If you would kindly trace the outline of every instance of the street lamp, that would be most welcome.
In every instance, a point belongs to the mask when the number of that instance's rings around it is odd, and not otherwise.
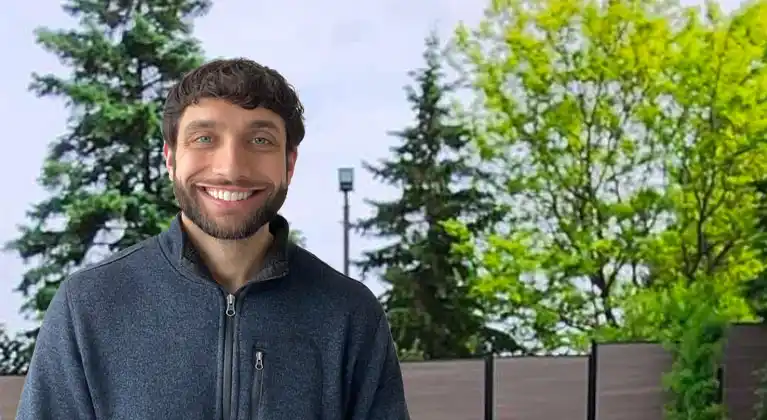
[[[349,193],[354,189],[354,168],[338,168],[338,175],[339,189],[343,194],[344,198],[343,213],[343,266],[343,272],[347,277],[349,274],[349,234],[350,230],[349,211]]]

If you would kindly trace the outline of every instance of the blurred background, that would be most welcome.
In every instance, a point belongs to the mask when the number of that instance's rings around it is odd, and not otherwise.
[[[41,319],[60,282],[76,269],[160,232],[177,212],[161,157],[160,111],[166,91],[184,73],[211,58],[246,57],[278,70],[295,86],[306,108],[307,132],[283,214],[289,219],[295,240],[333,266],[362,282],[382,298],[403,365],[413,419],[472,419],[765,419],[761,389],[767,389],[767,330],[761,325],[767,306],[767,136],[767,2],[710,1],[452,0],[305,1],[259,2],[240,0],[71,0],[62,2],[31,0],[0,14],[0,107],[7,147],[0,173],[9,194],[0,208],[0,363],[0,416],[11,419]]]

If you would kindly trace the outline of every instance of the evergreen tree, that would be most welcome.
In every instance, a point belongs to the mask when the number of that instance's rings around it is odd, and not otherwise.
[[[367,201],[374,209],[374,214],[370,219],[360,221],[357,226],[364,236],[375,237],[391,243],[378,249],[366,252],[358,263],[364,276],[376,271],[390,288],[382,298],[390,318],[392,331],[401,356],[434,359],[466,357],[489,350],[499,351],[516,350],[516,345],[505,336],[488,327],[477,303],[469,294],[469,286],[461,280],[467,277],[469,268],[451,257],[452,238],[442,226],[441,222],[453,219],[465,220],[474,229],[481,230],[492,220],[495,206],[487,195],[471,187],[466,180],[478,176],[478,170],[470,165],[468,149],[470,137],[464,127],[451,121],[447,97],[454,87],[445,82],[437,36],[431,36],[426,41],[425,67],[411,74],[416,84],[406,88],[407,97],[415,114],[415,124],[401,131],[392,133],[402,142],[391,150],[393,156],[376,164],[364,164],[377,180],[402,189],[398,199],[391,201]]]
[[[30,90],[40,97],[55,97],[64,99],[70,112],[68,132],[51,144],[39,181],[51,197],[33,206],[28,213],[28,224],[20,228],[20,237],[6,246],[34,267],[26,272],[18,289],[28,298],[23,310],[43,315],[61,281],[79,267],[159,233],[178,212],[162,159],[161,111],[167,89],[184,74],[202,63],[202,53],[197,41],[192,36],[191,20],[205,13],[209,7],[208,0],[69,0],[63,7],[63,11],[79,20],[78,28],[71,30],[38,29],[37,42],[72,69],[68,77],[34,74]]]
[[[7,375],[21,375],[26,374],[31,356],[32,348],[32,342],[27,334],[19,334],[13,337],[7,333],[1,324],[0,327],[0,376]]]
[[[289,240],[298,245],[302,247],[306,247],[306,238],[301,230],[297,229],[291,229],[289,233]]]

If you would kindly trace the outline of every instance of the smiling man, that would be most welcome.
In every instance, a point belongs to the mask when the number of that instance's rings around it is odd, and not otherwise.
[[[376,297],[362,284],[346,277],[288,240],[288,222],[278,214],[285,200],[304,134],[303,109],[295,92],[278,72],[245,59],[212,61],[187,75],[168,94],[163,121],[166,165],[181,212],[167,231],[77,273],[62,283],[45,316],[22,395],[17,420],[65,419],[304,420],[408,420],[401,373],[386,317]]]

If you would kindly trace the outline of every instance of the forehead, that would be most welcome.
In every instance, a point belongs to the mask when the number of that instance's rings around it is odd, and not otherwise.
[[[208,125],[214,125],[217,129],[237,131],[251,128],[255,125],[264,128],[270,128],[280,133],[285,133],[285,122],[279,115],[268,109],[261,107],[253,109],[245,109],[222,99],[203,98],[195,104],[188,106],[179,121],[179,134],[183,134],[185,128],[196,125],[200,122],[204,122]]]

